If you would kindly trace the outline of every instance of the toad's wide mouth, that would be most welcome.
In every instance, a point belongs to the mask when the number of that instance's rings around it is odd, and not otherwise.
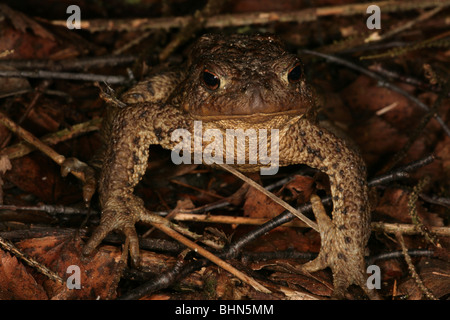
[[[258,112],[260,113],[244,114],[226,114],[208,115],[204,115],[200,113],[188,112],[192,117],[198,120],[206,121],[223,120],[241,120],[246,122],[250,122],[254,123],[279,116],[293,116],[305,114],[307,108],[303,108],[301,109],[287,110],[275,112],[264,113]]]
[[[289,110],[276,112],[264,113],[242,114],[232,114],[210,115],[206,115],[198,114],[191,112],[188,113],[193,117],[197,119],[206,121],[211,120],[223,120],[230,119],[243,120],[251,122],[258,122],[262,119],[271,118],[278,116],[289,115],[299,115],[304,114],[306,110],[296,109],[298,110]]]

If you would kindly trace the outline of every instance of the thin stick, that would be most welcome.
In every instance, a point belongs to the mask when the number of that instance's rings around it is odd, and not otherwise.
[[[270,293],[272,292],[260,284],[252,278],[245,274],[211,253],[190,240],[179,234],[175,231],[166,225],[162,224],[153,223],[154,226],[173,238],[187,246],[189,248],[193,250],[220,267],[234,275],[241,280],[250,285],[255,289],[262,292],[266,293]]]
[[[215,15],[212,19],[208,19],[203,27],[208,28],[217,28],[247,26],[257,24],[265,24],[279,22],[287,22],[304,23],[317,20],[322,17],[335,16],[343,16],[360,15],[366,12],[368,5],[367,3],[356,3],[343,5],[313,8],[287,12],[257,12],[237,14],[231,14]],[[185,27],[191,20],[191,16],[183,16],[179,17],[172,17],[140,19],[94,19],[92,20],[82,19],[81,24],[81,28],[90,32],[108,31],[151,30],[149,29],[165,30]],[[369,4],[378,5],[383,13],[432,8],[439,6],[450,5],[450,0],[433,0],[429,1],[419,0],[411,0],[409,1],[378,1],[372,2]],[[66,20],[54,20],[50,23],[66,27]]]
[[[102,119],[100,118],[96,118],[89,121],[82,123],[74,125],[70,128],[64,129],[57,132],[52,133],[41,138],[40,140],[44,143],[48,145],[54,145],[61,142],[71,139],[82,134],[91,132],[99,130]],[[24,156],[37,149],[31,145],[23,142],[19,142],[19,143],[5,148],[0,151],[0,155],[7,155],[11,159],[19,158]]]
[[[181,45],[191,38],[198,31],[203,27],[210,17],[215,15],[220,12],[223,6],[227,0],[209,0],[201,11],[197,11],[179,31],[175,36],[159,54],[159,60],[164,61]]]
[[[30,144],[45,154],[58,164],[62,165],[66,159],[64,156],[58,153],[41,141],[28,131],[19,126],[5,115],[0,112],[0,122],[13,132]],[[84,182],[85,182],[85,175],[81,172],[76,171],[72,170],[71,173],[78,178]]]
[[[376,38],[377,41],[381,41],[393,36],[412,27],[418,23],[428,19],[432,17],[434,15],[440,12],[445,6],[438,6],[434,8],[424,13],[423,13],[418,17],[405,23],[403,23],[399,26],[395,28],[390,30],[387,32]]]
[[[220,167],[236,176],[248,184],[262,193],[297,217],[307,225],[318,232],[318,225],[281,199],[265,189],[260,185],[254,181],[250,179],[235,169],[230,166],[226,164],[219,164]]]
[[[43,274],[53,281],[56,281],[62,284],[64,283],[63,279],[57,274],[40,263],[19,250],[18,248],[8,241],[0,237],[0,247],[7,251],[11,252],[13,255],[27,263],[30,266],[34,268],[39,272]]]
[[[224,197],[213,192],[207,191],[209,190],[204,190],[188,184],[186,184],[180,181],[173,179],[171,179],[170,182],[188,188],[198,191],[198,192],[206,194],[218,199],[224,199]]]
[[[34,70],[39,69],[43,69],[51,71],[67,70],[80,69],[84,69],[92,67],[109,66],[125,64],[131,63],[137,59],[137,56],[127,55],[125,56],[110,56],[88,57],[76,59],[67,59],[58,61],[45,59],[16,60],[1,60],[0,65],[5,65],[13,67],[16,69],[29,69]]]
[[[218,215],[205,215],[195,214],[177,213],[173,219],[177,221],[189,221],[207,223],[238,224],[236,225],[261,225],[271,220],[269,219],[259,218],[237,217]],[[401,224],[378,222],[372,222],[371,227],[373,231],[389,233],[401,232],[402,234],[413,235],[420,235],[421,231],[413,224]],[[429,231],[438,236],[443,236],[450,237],[450,227],[428,227]],[[293,227],[302,228],[309,227],[301,221],[293,221],[282,225],[286,227]]]
[[[422,233],[418,230],[416,226],[412,224],[402,224],[392,223],[376,222],[372,222],[371,227],[372,231],[379,232],[394,234],[399,232],[406,235],[419,235]],[[444,237],[450,237],[450,227],[429,227],[430,231],[437,236]]]
[[[199,214],[179,213],[175,213],[177,214],[172,218],[177,221],[189,221],[207,223],[235,224],[238,225],[261,225],[265,223],[271,219],[267,218],[256,218],[242,217],[219,215]],[[308,226],[302,221],[293,221],[282,225],[288,227],[295,227],[304,228]]]
[[[107,82],[111,84],[124,84],[130,82],[128,78],[123,76],[105,75],[78,73],[62,72],[41,70],[35,71],[26,71],[4,70],[0,70],[0,77],[11,77],[30,78],[53,79],[76,80],[84,81],[103,82]]]

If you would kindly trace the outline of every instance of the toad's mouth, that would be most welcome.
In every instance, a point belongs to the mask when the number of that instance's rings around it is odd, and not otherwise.
[[[255,123],[260,122],[263,120],[285,115],[288,116],[293,116],[305,114],[307,108],[301,108],[303,109],[286,110],[274,112],[258,112],[250,114],[224,114],[226,113],[218,114],[204,114],[206,113],[192,111],[188,112],[192,118],[199,120],[207,121],[218,120],[234,120],[232,119]]]
[[[291,95],[287,97],[278,97],[275,93],[269,94],[270,93],[261,94],[260,90],[254,90],[248,93],[247,90],[242,97],[237,94],[224,96],[208,96],[202,100],[193,104],[189,101],[181,105],[181,108],[195,118],[204,120],[215,119],[242,119],[249,122],[254,122],[280,115],[300,115],[306,113],[314,107],[313,99],[308,95]]]

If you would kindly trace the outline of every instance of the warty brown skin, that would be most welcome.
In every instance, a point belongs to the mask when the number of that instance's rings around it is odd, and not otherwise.
[[[313,94],[305,82],[298,57],[286,52],[278,38],[267,36],[235,36],[205,35],[199,39],[193,48],[186,69],[171,71],[157,75],[131,89],[122,99],[128,105],[116,111],[110,125],[105,126],[108,138],[99,184],[100,199],[102,210],[101,223],[85,247],[85,254],[91,253],[107,234],[114,229],[120,229],[130,241],[130,255],[137,262],[139,254],[137,235],[134,226],[137,221],[158,221],[158,217],[147,214],[142,201],[132,193],[145,172],[148,159],[148,147],[154,143],[171,150],[177,143],[171,140],[171,134],[175,129],[184,128],[192,132],[194,120],[203,120],[203,130],[214,127],[224,133],[226,129],[249,128],[279,129],[279,165],[304,164],[324,172],[329,176],[333,201],[332,221],[325,213],[322,207],[315,200],[313,207],[321,237],[321,249],[318,258],[298,268],[305,272],[314,272],[328,267],[332,268],[336,297],[342,297],[350,284],[358,284],[369,296],[374,297],[375,293],[366,287],[364,252],[370,233],[370,213],[365,165],[359,154],[352,150],[347,143],[325,129],[318,126],[315,119]],[[216,77],[219,83],[216,89],[214,80],[205,83],[205,72]],[[245,171],[259,170],[259,166],[239,165],[238,169]]]

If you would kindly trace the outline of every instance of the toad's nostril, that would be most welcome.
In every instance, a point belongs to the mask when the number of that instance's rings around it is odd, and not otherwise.
[[[260,87],[253,86],[248,88],[247,89],[245,93],[248,99],[248,106],[249,110],[251,113],[258,112],[265,112],[267,108],[268,107],[266,102],[265,101],[263,92],[264,88]]]

